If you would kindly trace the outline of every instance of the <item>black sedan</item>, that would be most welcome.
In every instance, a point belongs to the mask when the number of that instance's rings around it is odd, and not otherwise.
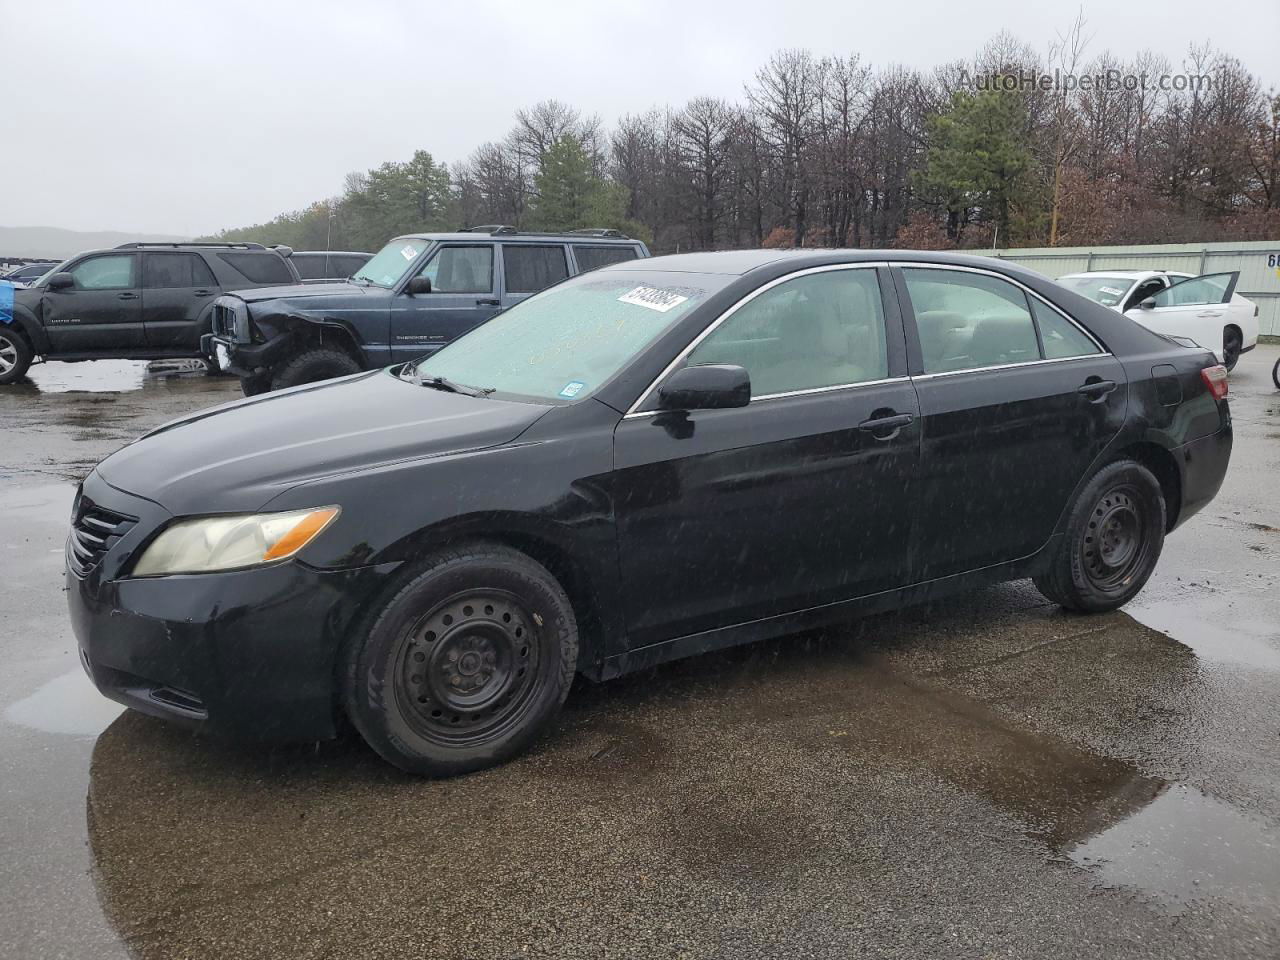
[[[1036,274],[999,261],[930,252],[756,252],[695,254],[629,262],[575,277],[520,303],[425,360],[223,405],[162,427],[104,460],[81,485],[66,553],[70,608],[85,667],[102,693],[144,712],[238,735],[312,739],[333,736],[344,713],[380,755],[406,770],[438,776],[476,769],[514,756],[556,715],[576,672],[602,680],[652,664],[1009,579],[1031,577],[1048,598],[1074,611],[1110,611],[1134,597],[1154,570],[1165,536],[1217,494],[1232,442],[1225,371],[1208,352],[1169,340]]]

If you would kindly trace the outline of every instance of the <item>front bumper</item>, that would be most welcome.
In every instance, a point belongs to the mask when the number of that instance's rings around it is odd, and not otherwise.
[[[134,709],[200,729],[247,739],[304,740],[332,738],[336,731],[336,665],[341,644],[369,600],[380,591],[394,565],[325,572],[295,561],[257,569],[211,574],[131,579],[118,576],[130,554],[158,529],[155,505],[118,493],[92,474],[85,484],[97,503],[142,517],[134,530],[83,576],[67,569],[66,580],[70,617],[84,667],[101,693]]]
[[[288,350],[290,343],[289,336],[281,336],[261,344],[242,343],[216,334],[204,334],[200,340],[200,354],[226,371],[242,377],[249,377],[271,367],[274,362]],[[223,362],[218,355],[218,346],[224,348],[227,362]]]

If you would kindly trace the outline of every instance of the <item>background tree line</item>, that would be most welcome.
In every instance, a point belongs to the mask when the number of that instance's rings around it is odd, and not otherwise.
[[[263,224],[223,232],[217,238],[286,243],[298,249],[376,249],[395,234],[491,223],[551,231],[591,226],[615,227],[649,242],[655,252],[761,246],[919,247],[924,248],[1143,243],[1280,238],[1280,98],[1237,60],[1207,46],[1193,48],[1181,64],[1145,50],[1124,61],[1107,51],[1090,58],[1082,19],[1042,56],[1009,35],[996,36],[974,59],[923,72],[898,66],[876,68],[856,56],[817,57],[805,50],[778,51],[746,84],[739,103],[706,97],[621,118],[612,128],[562,102],[546,101],[516,112],[514,128],[448,168],[420,149],[411,159],[348,175],[341,195]],[[1047,89],[1021,82],[1006,90],[1000,80],[1054,71],[1079,75],[1147,75],[1148,85],[1117,89]],[[1176,74],[1209,77],[1182,90],[1156,90],[1155,78]]]

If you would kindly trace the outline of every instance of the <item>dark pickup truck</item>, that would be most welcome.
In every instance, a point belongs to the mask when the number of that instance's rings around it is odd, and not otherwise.
[[[524,233],[505,226],[485,226],[455,233],[425,233],[396,237],[345,282],[287,286],[235,292],[221,297],[215,302],[212,331],[202,339],[202,353],[222,369],[239,375],[246,396],[349,374],[427,355],[504,309],[561,280],[612,263],[649,256],[646,245],[614,230],[586,230],[560,234]]]

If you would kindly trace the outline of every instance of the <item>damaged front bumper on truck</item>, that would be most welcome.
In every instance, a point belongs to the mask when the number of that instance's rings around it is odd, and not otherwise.
[[[212,315],[211,332],[202,336],[200,342],[200,353],[223,371],[243,377],[250,377],[267,369],[288,351],[290,338],[283,334],[260,342],[254,342],[254,328],[250,320],[248,304],[238,296],[221,296],[215,300]]]

